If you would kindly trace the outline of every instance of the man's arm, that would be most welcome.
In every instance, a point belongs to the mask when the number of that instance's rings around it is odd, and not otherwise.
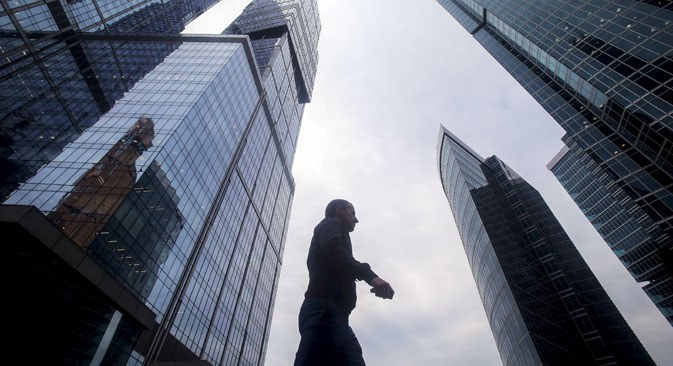
[[[329,223],[323,228],[319,242],[321,249],[331,260],[339,270],[351,275],[357,279],[366,281],[369,285],[373,287],[371,291],[378,297],[386,299],[393,299],[394,291],[388,282],[382,279],[375,274],[367,263],[362,263],[358,261],[350,254],[345,250],[342,240],[342,229],[341,225],[336,223]]]
[[[318,242],[322,252],[328,257],[330,261],[338,271],[369,283],[372,280],[377,277],[368,264],[359,262],[348,252],[344,246],[342,234],[342,227],[337,221],[327,223],[320,229]]]

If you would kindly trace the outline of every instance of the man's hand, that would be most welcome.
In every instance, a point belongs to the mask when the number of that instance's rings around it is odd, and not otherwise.
[[[384,280],[379,277],[376,277],[368,283],[373,287],[370,291],[374,293],[378,297],[385,299],[393,299],[394,291],[388,282]]]

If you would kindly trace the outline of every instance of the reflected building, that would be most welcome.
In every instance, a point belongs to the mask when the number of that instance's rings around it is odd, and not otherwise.
[[[628,216],[645,218],[632,226],[633,240],[625,250],[633,252],[625,266],[630,270],[640,267],[632,275],[646,285],[645,290],[666,317],[671,321],[671,274],[670,256],[673,246],[673,54],[673,3],[669,1],[593,1],[577,0],[565,2],[525,0],[514,3],[501,4],[487,0],[437,0],[441,5],[508,71],[559,124],[567,133],[564,142],[572,148],[574,156],[582,156],[582,164],[589,164],[604,186],[625,200],[624,207],[637,207]],[[634,239],[647,229],[649,239]],[[640,258],[640,264],[634,265],[633,258]],[[605,226],[599,233],[609,235]],[[617,245],[615,241],[608,241],[609,246]],[[629,236],[622,232],[618,236]]]
[[[75,183],[73,188],[48,215],[49,219],[54,223],[80,247],[87,248],[129,194],[134,187],[137,176],[135,163],[145,150],[151,147],[154,136],[154,125],[151,119],[141,118],[136,123],[96,164],[82,175]]]
[[[223,35],[174,35],[85,33],[78,36],[95,50],[103,50],[106,45],[119,43],[140,54],[159,49],[173,51],[134,83],[107,111],[10,194],[0,209],[2,224],[34,241],[46,257],[59,257],[69,277],[100,298],[107,312],[88,323],[97,332],[61,327],[75,336],[67,347],[90,350],[80,356],[83,364],[105,358],[108,365],[152,365],[163,362],[192,362],[215,365],[263,365],[294,188],[291,169],[305,102],[309,103],[318,60],[317,48],[320,26],[316,1],[260,1],[253,1]],[[37,299],[30,295],[22,302],[61,304],[58,296]],[[68,363],[62,354],[53,354],[44,364]],[[25,289],[40,287],[26,278],[20,278]],[[86,348],[75,340],[87,337]],[[32,227],[37,220],[45,230]],[[128,59],[142,64],[143,58]],[[66,288],[60,296],[71,296]]]
[[[122,203],[106,217],[104,226],[99,225],[88,252],[102,267],[115,274],[137,292],[139,298],[147,298],[154,287],[162,265],[164,265],[182,228],[184,218],[178,208],[179,200],[176,189],[172,187],[165,171],[155,161],[147,165],[147,169],[130,192],[125,192]]]
[[[497,347],[504,365],[559,365],[582,364],[611,365],[655,365],[650,357],[610,299],[538,192],[496,156],[484,159],[442,126],[439,137],[438,159],[441,182],[452,211]]]

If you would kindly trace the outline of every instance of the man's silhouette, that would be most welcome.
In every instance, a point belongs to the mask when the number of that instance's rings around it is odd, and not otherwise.
[[[352,248],[349,232],[353,231],[358,220],[355,214],[354,206],[346,200],[336,199],[328,204],[325,211],[325,217],[315,228],[308,255],[307,263],[310,280],[299,315],[299,327],[301,338],[294,365],[299,366],[351,365],[365,365],[362,355],[362,350],[355,335],[348,323],[348,317],[356,303],[355,280],[363,280],[373,287],[372,291],[376,296],[386,299],[392,299],[394,292],[390,284],[376,275],[367,263],[360,263],[352,257]]]

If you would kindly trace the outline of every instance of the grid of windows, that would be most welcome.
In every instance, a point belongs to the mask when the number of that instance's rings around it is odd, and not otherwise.
[[[253,112],[257,91],[241,44],[217,43],[186,43],[162,64],[149,74],[108,113],[10,197],[9,202],[35,205],[63,225],[64,229],[75,226],[70,232],[82,232],[93,226],[98,231],[95,244],[79,243],[110,270],[140,298],[146,301],[161,319],[177,286],[176,275],[182,272],[210,204],[215,198],[219,182],[223,179],[234,150],[241,137],[239,131]],[[131,169],[141,178],[136,182],[117,178],[116,173],[95,175],[101,186],[86,184],[89,201],[77,205],[91,208],[98,216],[85,215],[54,218],[66,206],[72,209],[73,205],[69,199],[83,182],[81,176],[97,170],[118,171],[128,166],[117,156],[105,165],[93,163],[102,160],[128,136],[128,126],[137,123],[138,115],[153,121],[153,136],[139,155],[132,155]],[[132,199],[127,191],[149,194],[153,189],[144,182],[157,170],[163,171],[162,178],[170,188],[172,201],[149,197],[127,208]],[[154,231],[171,239],[162,241],[163,249],[153,253],[143,238]],[[98,190],[107,192],[112,201],[125,201],[119,207],[97,202]],[[180,217],[181,226],[169,225],[166,218]],[[102,219],[108,226],[101,230],[95,225]],[[149,276],[157,278],[150,283],[139,279]],[[236,217],[232,217],[231,230],[237,225]],[[186,325],[178,323],[182,329],[189,329]],[[224,216],[232,210],[228,206]]]
[[[568,147],[563,150],[562,155],[550,169],[627,269],[638,282],[648,282],[644,289],[649,296],[668,320],[673,323],[673,279],[665,274],[665,267],[660,253],[672,239],[666,233],[662,232],[646,213],[641,210],[623,191],[611,184],[608,175],[596,169],[596,163],[567,135],[564,140]]]
[[[477,287],[504,365],[569,364],[594,360],[598,365],[620,364],[654,364],[617,310],[538,193],[510,168],[496,157],[483,159],[443,127],[440,131],[439,165],[441,180],[459,231]]]

